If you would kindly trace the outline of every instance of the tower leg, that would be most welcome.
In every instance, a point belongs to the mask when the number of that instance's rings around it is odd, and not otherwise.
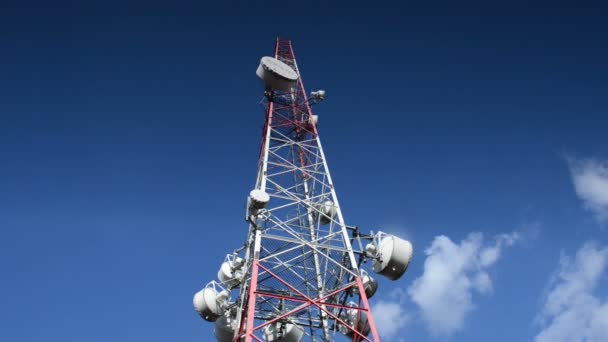
[[[363,284],[361,276],[356,278],[361,300],[362,300],[364,307],[367,311],[367,317],[370,327],[370,328],[374,341],[380,342],[380,340],[375,324],[371,310]]]
[[[256,230],[252,267],[250,284],[248,290],[248,298],[246,322],[245,342],[252,342],[254,338],[257,342],[259,339],[254,336],[254,325],[256,305],[256,295],[258,279],[259,265],[259,253],[261,245],[261,232],[258,230]]]

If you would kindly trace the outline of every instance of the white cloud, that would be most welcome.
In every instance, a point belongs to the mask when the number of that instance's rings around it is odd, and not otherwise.
[[[608,302],[603,302],[593,294],[600,281],[608,262],[608,247],[600,249],[592,243],[587,243],[578,250],[574,260],[566,256],[561,257],[559,269],[553,279],[541,313],[539,317],[544,329],[535,337],[535,342],[593,342],[608,341]]]
[[[570,160],[570,170],[577,195],[582,199],[586,208],[593,212],[596,218],[600,223],[604,223],[608,222],[608,161],[601,161],[593,159],[588,159],[584,160]]]
[[[403,303],[400,300],[392,301],[381,300],[372,306],[372,311],[377,330],[381,336],[389,340],[393,341],[404,331],[404,327],[410,322],[410,316],[405,312]]]
[[[448,336],[463,328],[466,316],[474,309],[473,293],[490,294],[493,290],[492,281],[487,271],[492,266],[498,261],[504,248],[513,245],[520,237],[517,233],[498,235],[491,245],[484,244],[482,233],[472,233],[457,245],[446,236],[437,236],[430,247],[425,252],[427,256],[425,261],[423,275],[416,279],[408,291],[411,300],[419,306],[424,321],[428,329],[433,336]]]

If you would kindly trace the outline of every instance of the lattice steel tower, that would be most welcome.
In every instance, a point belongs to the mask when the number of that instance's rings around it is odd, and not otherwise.
[[[380,341],[368,300],[377,290],[377,281],[361,268],[362,264],[371,261],[373,271],[393,280],[400,278],[406,270],[412,257],[412,246],[408,241],[381,232],[365,234],[345,223],[317,130],[318,117],[312,113],[310,106],[325,99],[325,91],[319,90],[307,97],[290,40],[277,39],[273,57],[263,57],[256,73],[265,85],[263,103],[266,113],[255,189],[250,192],[247,202],[245,218],[249,225],[248,237],[242,247],[227,255],[218,272],[218,281],[212,281],[194,296],[194,307],[204,319],[215,323],[215,337],[219,342],[252,341],[293,342],[302,341],[336,341],[340,335],[354,341]]]

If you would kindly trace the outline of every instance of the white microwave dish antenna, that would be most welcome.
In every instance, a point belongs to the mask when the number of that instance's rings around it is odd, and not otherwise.
[[[290,91],[291,89],[296,83],[299,78],[298,74],[293,68],[276,58],[267,56],[262,58],[256,72],[257,76],[263,81],[267,89],[271,89],[285,91]]]

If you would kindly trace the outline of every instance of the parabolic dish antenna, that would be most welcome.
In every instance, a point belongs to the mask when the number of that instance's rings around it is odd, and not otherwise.
[[[262,58],[256,72],[257,76],[264,82],[266,88],[284,91],[289,91],[295,84],[299,77],[295,70],[283,62],[275,58],[266,56]]]

